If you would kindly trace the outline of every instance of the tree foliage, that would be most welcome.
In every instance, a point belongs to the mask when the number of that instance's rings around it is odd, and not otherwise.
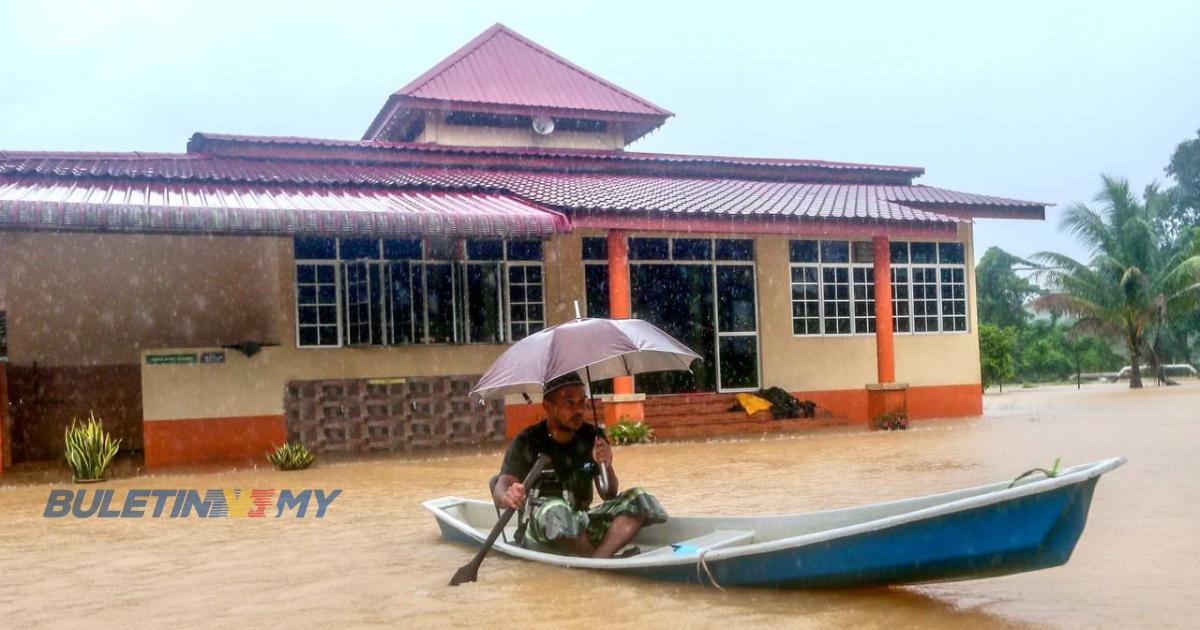
[[[1173,319],[1190,315],[1196,307],[1200,277],[1200,260],[1189,231],[1174,239],[1164,234],[1159,219],[1164,198],[1153,185],[1148,188],[1143,201],[1136,199],[1125,179],[1104,175],[1102,188],[1094,199],[1100,206],[1097,210],[1079,202],[1067,208],[1059,227],[1075,236],[1092,254],[1087,264],[1060,253],[1042,252],[1033,257],[1043,265],[1043,275],[1051,292],[1034,300],[1031,305],[1037,310],[1070,315],[1077,319],[1075,326],[1086,331],[1096,331],[1119,335],[1125,344],[1132,368],[1131,388],[1142,387],[1139,366],[1144,359],[1155,359],[1154,342],[1163,327]]]
[[[1028,265],[1028,262],[997,247],[991,247],[985,253],[976,267],[977,300],[979,319],[999,327],[1009,327],[1020,328],[1024,327],[1030,315],[1025,303],[1039,292],[1038,288],[1028,280],[1017,275],[1013,268],[1017,265]]]
[[[1001,385],[1006,381],[1010,381],[1014,377],[1013,346],[1015,332],[1013,328],[1002,328],[996,325],[988,323],[981,323],[979,327],[979,336],[981,369],[984,388],[997,384]]]

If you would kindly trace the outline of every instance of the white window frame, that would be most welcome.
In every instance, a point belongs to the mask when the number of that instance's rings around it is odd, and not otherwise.
[[[544,260],[507,260],[509,240],[504,241],[505,260],[444,260],[371,258],[348,260],[341,259],[342,237],[327,237],[334,239],[334,258],[310,259],[293,259],[292,283],[294,291],[294,336],[297,349],[322,349],[356,347],[418,346],[422,345],[515,344],[511,328],[508,270],[510,266],[536,267],[540,268],[540,278],[542,320],[525,320],[526,324],[538,325],[540,330],[547,326],[546,290],[546,272]],[[336,345],[300,345],[301,332],[298,269],[302,265],[332,267],[334,275],[337,338]],[[472,264],[496,264],[502,279],[498,287],[500,302],[499,322],[500,340],[474,342],[467,339],[470,334],[460,313],[460,288],[465,287],[465,269]],[[346,280],[347,267],[357,263],[366,263],[369,273],[377,273],[381,292],[380,343],[349,344]],[[453,335],[451,342],[430,342],[429,337],[427,278],[429,265],[446,265],[450,267],[451,288],[450,307]],[[419,267],[423,312],[419,314],[409,304],[409,316],[413,326],[411,342],[398,343],[395,332],[394,301],[391,284],[394,264],[402,262],[408,264],[410,292],[413,288],[413,270]],[[368,319],[368,339],[374,338],[374,323]],[[368,304],[371,296],[370,280],[367,280]],[[464,292],[462,307],[470,308]],[[526,308],[540,302],[522,301]],[[303,325],[307,327],[321,327],[319,323]],[[379,240],[381,254],[383,238]]]
[[[899,334],[920,336],[925,335],[957,335],[972,333],[970,314],[971,310],[970,275],[966,258],[967,252],[966,244],[958,241],[895,241],[898,243],[903,242],[907,248],[912,242],[935,243],[935,263],[912,263],[911,249],[909,249],[906,263],[890,263],[892,269],[907,268],[908,280],[906,284],[908,288],[908,311],[909,332],[896,331],[893,323],[894,334]],[[913,289],[914,268],[932,269],[935,277],[934,288],[938,312],[936,318],[937,330],[916,331],[916,300]],[[943,328],[944,311],[942,293],[943,284],[941,278],[943,269],[951,270],[959,269],[963,272],[964,301],[964,329],[948,331]],[[964,245],[964,263],[941,263],[940,249],[943,243],[952,243]]]
[[[298,259],[294,261],[293,270],[295,341],[296,347],[300,349],[326,349],[343,347],[343,339],[341,285],[341,268],[340,261],[333,259]],[[301,345],[300,301],[299,296],[301,285],[298,279],[298,268],[302,265],[308,265],[317,268],[321,266],[332,267],[334,276],[337,340],[335,345]],[[313,285],[317,290],[318,300],[315,306],[318,310],[318,323],[314,325],[303,325],[307,327],[321,328],[321,322],[319,313],[320,305],[319,295],[321,283],[318,281]],[[319,281],[319,271],[315,269],[316,277]],[[318,342],[321,335],[318,329]]]

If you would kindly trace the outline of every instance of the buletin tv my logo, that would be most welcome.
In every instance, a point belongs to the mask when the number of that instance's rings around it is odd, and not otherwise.
[[[121,496],[111,489],[92,490],[56,489],[50,491],[44,512],[45,518],[61,518],[69,516],[80,518],[274,518],[290,517],[304,518],[310,514],[315,518],[323,518],[332,502],[341,494],[342,490],[304,489],[297,492],[289,489],[209,489],[202,491],[195,489],[130,489]]]

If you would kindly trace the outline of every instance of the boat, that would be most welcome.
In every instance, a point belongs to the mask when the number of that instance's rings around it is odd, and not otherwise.
[[[978,487],[863,506],[789,515],[737,516],[672,516],[667,523],[644,528],[633,541],[642,553],[623,558],[599,559],[568,556],[514,544],[515,524],[508,527],[493,549],[515,558],[564,567],[618,572],[656,580],[711,585],[815,589],[878,587],[987,578],[1060,566],[1068,561],[1084,529],[1095,487],[1101,475],[1126,463],[1121,456],[1051,472],[1047,471]],[[444,540],[480,546],[499,519],[493,502],[446,496],[422,503],[435,516]]]

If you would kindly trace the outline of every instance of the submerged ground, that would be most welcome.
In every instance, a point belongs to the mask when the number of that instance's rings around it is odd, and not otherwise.
[[[129,488],[342,488],[324,519],[46,519],[42,515],[50,489],[76,486],[46,483],[44,472],[0,478],[0,627],[91,626],[324,627],[400,626],[619,627],[716,627],[748,624],[806,628],[1194,627],[1195,593],[1200,577],[1200,457],[1200,386],[1193,381],[1183,386],[1132,391],[1115,385],[1012,391],[985,397],[985,418],[916,422],[907,433],[827,432],[812,435],[618,448],[615,457],[623,481],[653,488],[673,514],[795,512],[874,502],[1004,479],[1062,456],[1064,465],[1124,454],[1130,462],[1100,481],[1086,530],[1073,558],[1065,567],[1005,578],[914,588],[822,593],[700,588],[549,567],[498,557],[488,558],[476,584],[450,589],[445,582],[471,555],[466,548],[441,543],[433,520],[418,506],[423,499],[445,495],[483,496],[486,479],[499,467],[499,450],[449,456],[332,463],[292,474],[264,469],[132,477],[101,485],[123,495]]]

